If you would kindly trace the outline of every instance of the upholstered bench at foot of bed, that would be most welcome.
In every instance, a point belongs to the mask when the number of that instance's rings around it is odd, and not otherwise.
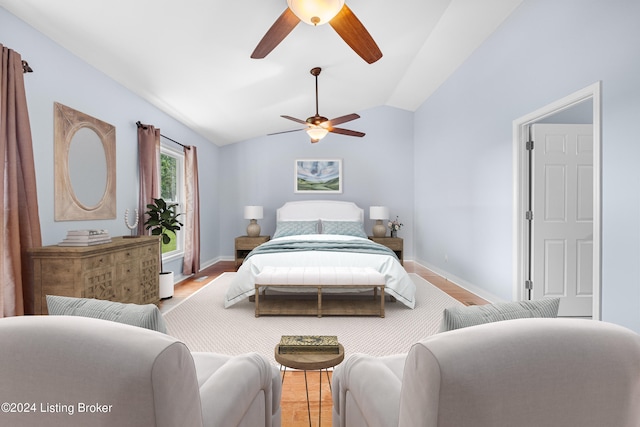
[[[255,277],[255,317],[262,315],[316,315],[320,317],[324,315],[378,315],[384,318],[384,300],[385,278],[383,274],[371,268],[345,267],[277,267],[267,266]],[[267,297],[266,289],[270,287],[280,290],[294,289],[298,292],[311,288],[315,290],[316,300],[297,298],[282,299],[271,295]],[[368,295],[362,298],[343,298],[335,297],[332,293],[332,299],[323,299],[323,290],[358,291],[364,290],[373,290],[373,298]]]

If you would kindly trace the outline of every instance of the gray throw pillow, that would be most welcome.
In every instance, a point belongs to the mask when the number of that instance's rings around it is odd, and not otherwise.
[[[462,307],[452,307],[444,310],[444,316],[441,328],[441,331],[446,331],[487,323],[505,320],[524,318],[553,318],[557,316],[560,299],[558,298],[545,299],[532,301],[523,301],[500,303]]]
[[[65,315],[78,316],[102,319],[144,328],[164,333],[166,333],[166,325],[158,307],[153,304],[138,305],[138,304],[114,302],[105,300],[78,298],[61,296],[47,295],[46,297],[49,315]]]
[[[315,220],[313,221],[278,221],[277,223],[276,230],[274,234],[273,239],[281,237],[285,237],[298,235],[302,235],[315,234],[319,233],[318,228],[319,220]]]
[[[321,220],[322,230],[322,234],[341,235],[360,237],[366,239],[367,236],[364,230],[362,222],[350,221],[339,221]]]

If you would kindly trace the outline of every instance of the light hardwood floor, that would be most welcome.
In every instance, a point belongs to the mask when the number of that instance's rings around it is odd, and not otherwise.
[[[297,371],[287,371],[284,379],[281,399],[282,427],[305,427],[309,426],[304,373]],[[200,272],[176,285],[173,298],[161,301],[159,309],[163,312],[179,303],[209,282],[225,272],[236,272],[234,261],[222,261],[204,269]],[[311,425],[315,427],[330,427],[332,406],[330,389],[326,373],[322,377],[322,407],[321,426],[318,426],[318,414],[320,386],[318,371],[307,373],[307,377],[311,415]],[[409,261],[404,261],[404,267],[407,272],[417,274],[465,305],[480,305],[488,303],[483,299],[450,282],[446,279],[419,265]]]

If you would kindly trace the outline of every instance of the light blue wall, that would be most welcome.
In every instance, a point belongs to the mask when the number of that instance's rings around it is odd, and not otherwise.
[[[512,299],[512,240],[513,236],[512,217],[512,121],[598,81],[602,81],[603,231],[602,302],[604,319],[640,331],[640,170],[637,166],[640,155],[640,143],[636,129],[640,112],[640,58],[638,44],[640,37],[640,2],[633,0],[526,0],[513,14],[415,114],[415,159],[425,167],[416,167],[415,223],[416,259],[471,283],[503,299]]]
[[[393,218],[396,214],[405,226],[398,235],[404,238],[405,258],[412,258],[413,232],[413,113],[390,107],[380,107],[360,112],[361,118],[346,124],[342,127],[365,132],[367,136],[360,138],[330,134],[319,143],[311,144],[307,135],[303,131],[257,138],[222,147],[221,152],[221,197],[222,215],[220,225],[222,254],[233,254],[234,237],[245,234],[248,221],[243,219],[243,206],[248,205],[263,205],[265,218],[259,221],[263,234],[274,235],[276,209],[287,201],[321,199],[353,201],[365,210],[365,230],[369,235],[374,222],[369,219],[369,205],[387,205]],[[307,158],[343,159],[343,194],[330,194],[314,195],[294,193],[294,160]],[[350,112],[339,112],[334,115],[346,114]],[[332,116],[329,111],[323,114]]]
[[[129,230],[124,223],[124,212],[127,207],[131,211],[137,207],[138,194],[137,139],[136,121],[153,124],[161,129],[162,133],[185,144],[197,146],[199,151],[201,194],[201,208],[206,214],[202,227],[203,235],[209,237],[202,240],[202,260],[205,262],[219,258],[218,237],[218,176],[216,172],[220,149],[78,58],[0,7],[0,43],[20,53],[23,59],[28,61],[34,72],[24,76],[33,139],[40,220],[44,245],[55,244],[64,238],[67,230],[78,228],[105,228],[114,236],[129,234]],[[59,102],[116,126],[116,159],[117,219],[94,221],[54,221],[53,102]],[[170,270],[181,272],[181,261],[166,264]]]

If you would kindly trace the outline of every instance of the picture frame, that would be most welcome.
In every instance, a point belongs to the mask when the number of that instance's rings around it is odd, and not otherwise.
[[[342,159],[296,159],[294,165],[294,193],[310,193],[317,194],[328,193],[339,194],[343,192]]]

